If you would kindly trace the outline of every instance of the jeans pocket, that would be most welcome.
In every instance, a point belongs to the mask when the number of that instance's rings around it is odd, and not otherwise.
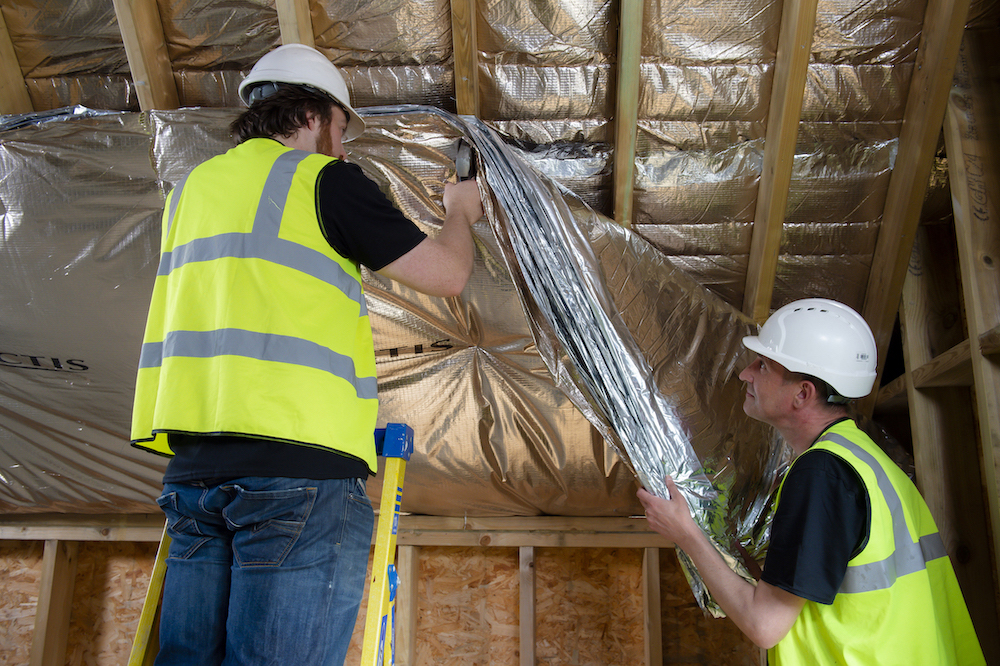
[[[234,497],[224,513],[227,522],[234,531],[233,544],[233,555],[241,567],[269,567],[280,566],[297,541],[314,506],[317,491],[314,487],[253,491],[234,484],[232,490]]]
[[[350,489],[348,495],[349,499],[362,505],[371,508],[372,504],[371,500],[367,493],[367,489],[365,479],[357,478]]]
[[[166,518],[167,532],[171,539],[169,550],[169,558],[188,559],[205,543],[210,539],[201,528],[197,520],[182,513],[178,493],[174,492],[165,492],[156,500]]]

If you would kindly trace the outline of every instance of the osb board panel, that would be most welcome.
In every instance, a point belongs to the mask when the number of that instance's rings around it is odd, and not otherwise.
[[[135,629],[142,606],[156,547],[156,543],[82,542],[79,547],[65,663],[71,666],[111,666],[127,663]],[[41,579],[43,542],[0,541],[0,636],[0,664],[26,664],[29,660]]]
[[[0,612],[0,664],[28,664],[40,583],[43,546],[42,542],[22,542],[0,541]]]
[[[714,618],[704,613],[698,605],[674,552],[667,550],[661,550],[660,556],[663,664],[702,664],[706,665],[723,664],[727,666],[760,666],[762,662],[759,649],[737,629],[731,620]]]
[[[80,546],[67,649],[67,665],[107,665],[127,663],[146,592],[158,543],[104,542],[81,542]]]
[[[544,548],[535,550],[536,590],[536,664],[566,665],[641,664],[644,659],[644,632],[642,590],[642,549],[627,549]]]
[[[478,548],[424,547],[419,549],[418,616],[416,630],[416,665],[437,664],[444,666],[495,664],[518,664],[518,616],[518,551],[512,548]]]

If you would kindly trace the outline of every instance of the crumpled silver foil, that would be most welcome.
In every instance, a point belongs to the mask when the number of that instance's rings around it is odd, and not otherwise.
[[[735,569],[742,571],[738,549],[759,555],[767,541],[766,516],[771,487],[783,459],[783,448],[768,429],[742,415],[742,385],[736,377],[746,359],[739,340],[754,326],[737,311],[666,261],[648,242],[614,224],[520,158],[518,147],[480,122],[427,107],[365,108],[369,130],[348,148],[356,161],[416,224],[433,234],[443,214],[439,200],[445,182],[454,178],[455,140],[464,135],[476,148],[487,219],[476,226],[477,262],[463,296],[450,299],[427,298],[369,272],[364,276],[378,353],[381,422],[406,422],[416,430],[416,451],[408,466],[403,510],[438,515],[632,515],[639,512],[634,481],[662,494],[664,473],[674,475],[700,522]],[[153,512],[163,460],[128,446],[127,437],[136,361],[158,254],[160,210],[166,191],[193,166],[228,147],[225,128],[236,110],[197,109],[145,114],[80,112],[8,121],[0,135],[0,273],[6,287],[0,297],[0,500],[3,512]],[[703,588],[698,599],[712,608]]]

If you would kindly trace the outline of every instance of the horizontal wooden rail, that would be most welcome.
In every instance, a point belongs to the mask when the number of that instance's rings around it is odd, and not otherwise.
[[[671,547],[670,543],[650,529],[643,518],[615,517],[569,517],[547,516],[507,517],[448,517],[417,515],[401,515],[397,540],[398,545],[423,546],[561,547],[632,548]],[[162,535],[164,516],[157,514],[94,515],[59,514],[7,514],[0,517],[0,539],[13,540],[109,541],[158,542]]]

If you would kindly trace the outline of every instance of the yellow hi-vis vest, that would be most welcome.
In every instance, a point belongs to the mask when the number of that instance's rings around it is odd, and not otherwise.
[[[373,442],[377,410],[377,385],[373,342],[359,266],[333,250],[320,231],[315,194],[320,171],[332,158],[286,147],[271,139],[252,139],[196,167],[168,196],[163,215],[161,261],[153,289],[139,365],[131,429],[132,445],[170,456],[166,433],[233,434],[326,448],[364,460],[373,474],[378,466]]]
[[[828,451],[852,465],[864,482],[871,504],[870,538],[860,553],[848,562],[847,573],[832,605],[807,601],[788,634],[769,653],[769,665],[849,665],[882,666],[896,665],[973,666],[986,663],[953,569],[930,511],[914,485],[892,460],[848,419],[830,427],[812,447]]]

